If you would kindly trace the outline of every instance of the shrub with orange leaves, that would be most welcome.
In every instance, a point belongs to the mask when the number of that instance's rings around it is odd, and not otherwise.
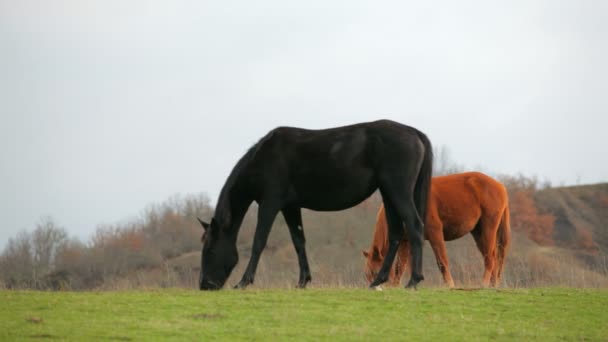
[[[552,214],[540,214],[533,199],[531,190],[518,190],[513,192],[510,196],[511,225],[514,230],[525,232],[528,237],[539,245],[549,246],[554,244],[553,237],[555,218]]]

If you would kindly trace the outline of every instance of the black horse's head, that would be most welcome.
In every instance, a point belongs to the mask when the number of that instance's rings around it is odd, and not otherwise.
[[[200,290],[217,290],[222,288],[238,261],[238,254],[236,246],[236,241],[226,234],[226,230],[221,228],[217,221],[213,218],[210,224],[205,222],[198,218],[204,229],[201,240],[203,244],[201,259],[201,268],[199,280],[199,286]]]

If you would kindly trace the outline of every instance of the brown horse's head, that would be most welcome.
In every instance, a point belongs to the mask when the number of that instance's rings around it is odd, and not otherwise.
[[[221,228],[215,219],[212,219],[211,223],[206,223],[199,219],[199,221],[204,228],[204,232],[201,240],[203,244],[201,259],[201,269],[199,279],[199,286],[200,290],[217,290],[222,288],[227,279],[238,262],[238,252],[236,246],[236,239],[227,235],[226,230]]]
[[[400,246],[394,262],[390,270],[389,276],[388,285],[393,286],[398,286],[405,271],[408,259],[407,256],[409,252],[407,242],[403,242]],[[363,255],[366,259],[364,269],[365,277],[369,282],[373,281],[379,272],[383,264],[385,258],[381,251],[374,245],[370,251],[362,250]]]
[[[384,257],[378,249],[374,246],[370,251],[363,250],[362,253],[366,260],[365,261],[364,271],[366,279],[370,282],[373,281],[380,270],[384,259]]]

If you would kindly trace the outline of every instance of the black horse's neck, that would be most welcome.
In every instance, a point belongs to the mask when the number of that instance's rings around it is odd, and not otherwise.
[[[236,238],[246,212],[252,201],[244,198],[240,198],[237,196],[232,196],[228,195],[219,201],[214,216],[224,233],[234,238]]]
[[[250,205],[253,201],[253,197],[249,193],[246,181],[246,170],[254,154],[253,147],[242,157],[233,169],[222,189],[219,197],[214,216],[226,234],[236,238],[245,214]]]

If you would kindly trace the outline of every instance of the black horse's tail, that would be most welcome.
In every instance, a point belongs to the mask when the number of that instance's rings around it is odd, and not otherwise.
[[[414,189],[414,199],[416,208],[423,224],[426,222],[426,212],[429,196],[432,174],[433,152],[431,143],[426,135],[421,132],[417,132],[424,146],[424,156],[423,160]]]

